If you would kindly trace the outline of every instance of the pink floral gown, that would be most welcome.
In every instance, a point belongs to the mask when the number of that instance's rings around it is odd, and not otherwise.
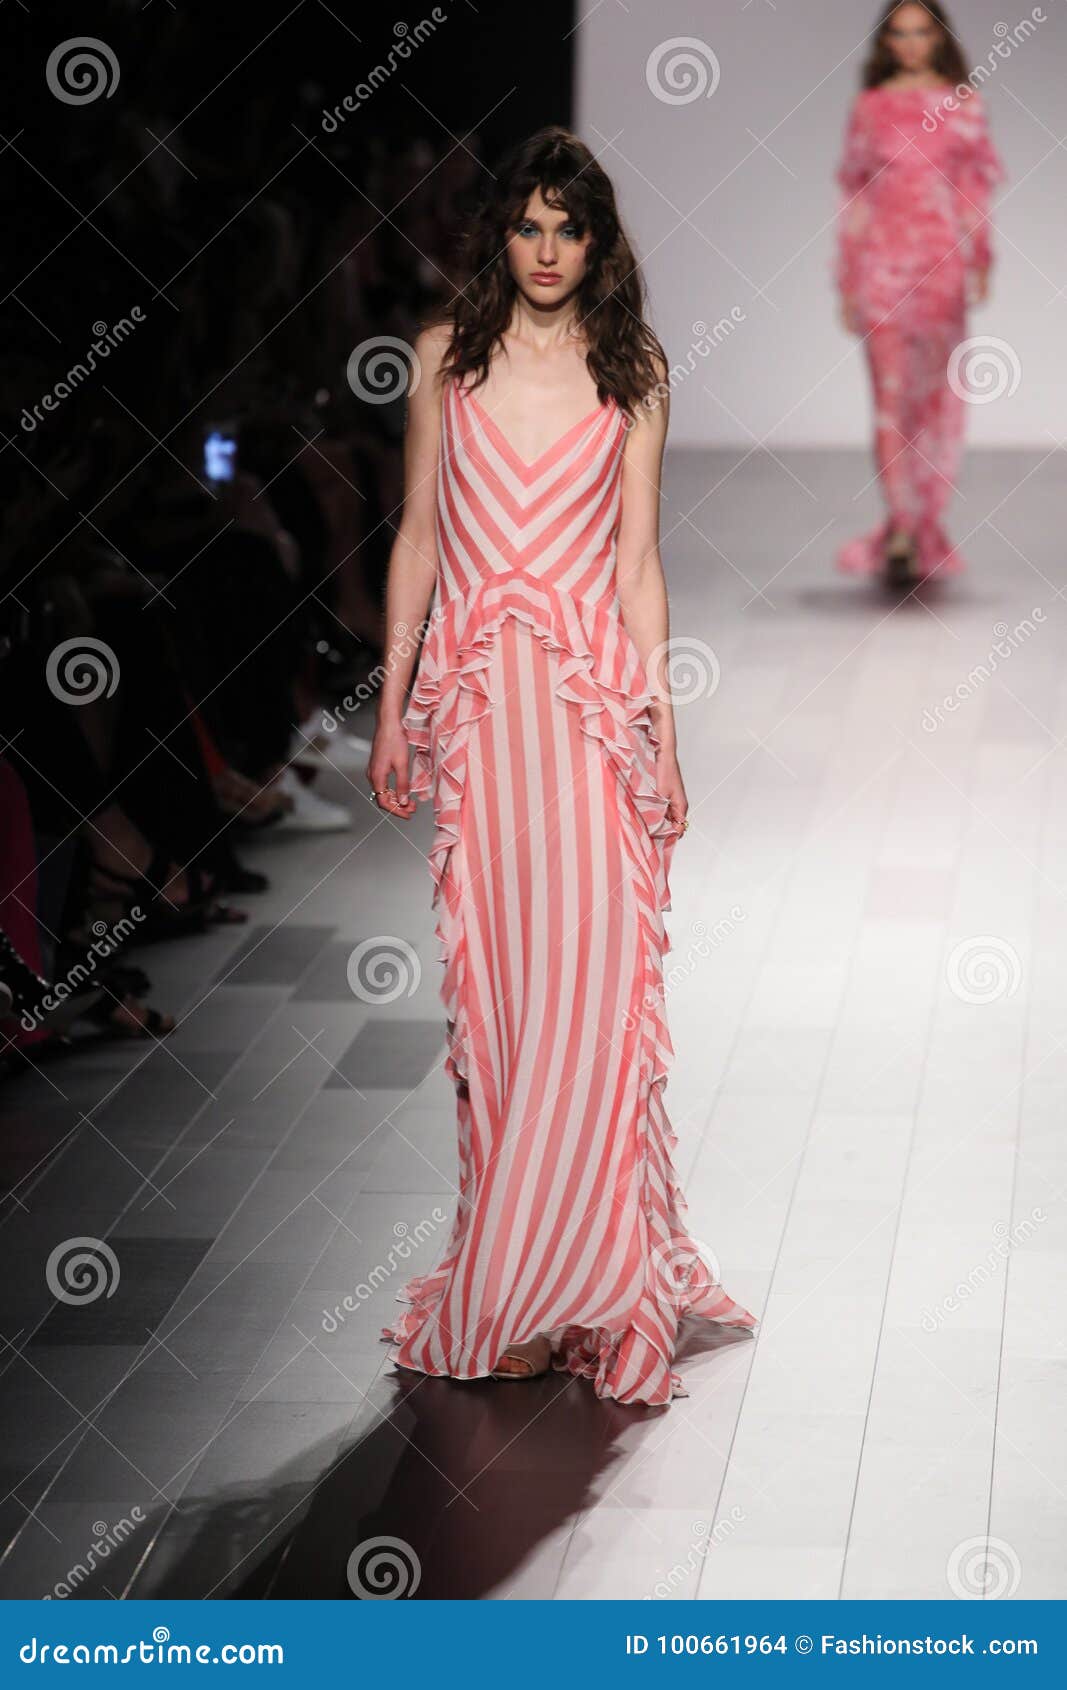
[[[554,1370],[590,1378],[598,1396],[659,1406],[686,1392],[672,1364],[681,1316],[752,1328],[755,1318],[726,1293],[709,1249],[690,1235],[671,1153],[676,1142],[662,1096],[672,1055],[662,970],[670,859],[679,836],[657,787],[651,693],[641,660],[622,619],[615,577],[626,418],[613,401],[602,403],[532,462],[524,461],[474,394],[450,383],[444,388],[436,515],[438,569],[435,599],[404,724],[414,758],[411,793],[434,801],[436,828],[430,854],[448,1031],[447,1071],[456,1088],[460,1191],[450,1238],[438,1264],[406,1282],[398,1299],[410,1305],[383,1330],[396,1366],[468,1381],[491,1373],[506,1346],[549,1332],[555,1341]]]
[[[945,534],[940,518],[957,479],[963,432],[963,399],[949,382],[949,359],[966,335],[968,280],[991,263],[988,209],[992,190],[1004,172],[990,138],[980,96],[961,97],[951,89],[880,86],[860,92],[851,109],[837,181],[842,192],[834,272],[840,293],[855,303],[869,363],[874,409],[874,452],[889,516],[872,531],[849,541],[838,554],[838,567],[863,574],[881,570],[887,534],[900,529],[914,537],[920,575],[955,573],[964,562]]]

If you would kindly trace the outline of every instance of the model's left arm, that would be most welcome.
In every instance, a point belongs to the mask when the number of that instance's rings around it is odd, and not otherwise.
[[[974,93],[961,108],[959,119],[959,154],[954,175],[963,246],[973,300],[980,301],[986,297],[992,260],[992,244],[989,214],[993,191],[1005,176],[1003,164],[990,136],[986,111],[980,96]]]
[[[657,395],[652,404],[640,404],[625,441],[621,482],[621,515],[617,536],[616,583],[623,623],[636,647],[657,702],[649,708],[659,743],[657,754],[657,784],[661,795],[670,799],[670,817],[677,827],[685,820],[688,804],[677,761],[675,724],[668,672],[669,603],[659,549],[659,518],[662,462],[668,424],[669,394],[665,368],[657,360]]]

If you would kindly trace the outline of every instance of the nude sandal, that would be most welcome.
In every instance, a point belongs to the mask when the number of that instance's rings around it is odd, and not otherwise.
[[[550,1344],[548,1359],[543,1367],[535,1368],[529,1357],[516,1353],[518,1346],[514,1348],[505,1348],[500,1359],[507,1357],[519,1362],[526,1371],[492,1369],[491,1376],[496,1379],[507,1380],[525,1380],[542,1376],[552,1370],[552,1351]]]

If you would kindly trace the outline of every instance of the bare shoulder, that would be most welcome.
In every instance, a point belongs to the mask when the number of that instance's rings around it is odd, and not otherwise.
[[[439,406],[441,368],[451,337],[451,329],[447,323],[435,323],[421,330],[416,337],[412,348],[413,366],[409,400],[414,416],[435,414]]]
[[[668,384],[668,367],[665,355],[659,349],[651,353],[651,361],[653,366],[657,388],[665,388]]]
[[[451,339],[451,325],[447,322],[435,322],[420,331],[414,343],[414,350],[421,360],[427,363],[433,361],[439,365]]]
[[[664,355],[658,349],[650,354],[653,377],[651,385],[636,404],[630,425],[629,449],[637,454],[656,453],[661,450],[665,439],[669,420],[670,396],[669,369]]]

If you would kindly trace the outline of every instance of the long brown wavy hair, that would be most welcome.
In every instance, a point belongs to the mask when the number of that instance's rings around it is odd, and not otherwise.
[[[661,380],[654,358],[666,361],[659,341],[645,320],[645,288],[630,244],[621,224],[611,181],[585,144],[565,127],[550,125],[513,148],[500,165],[493,186],[467,228],[462,248],[470,279],[437,319],[451,325],[451,338],[441,363],[442,377],[458,380],[473,374],[475,388],[487,380],[491,358],[510,325],[517,288],[508,266],[505,244],[523,221],[530,198],[538,188],[551,209],[564,211],[580,235],[591,234],[586,270],[576,296],[577,321],[587,340],[587,363],[602,403],[610,397],[630,414]]]
[[[967,69],[962,47],[944,8],[934,0],[915,0],[942,31],[930,68],[954,87],[967,81]],[[893,0],[884,9],[878,25],[872,50],[863,70],[863,87],[868,88],[876,87],[897,73],[899,66],[887,38],[888,26],[894,14],[906,0]]]

